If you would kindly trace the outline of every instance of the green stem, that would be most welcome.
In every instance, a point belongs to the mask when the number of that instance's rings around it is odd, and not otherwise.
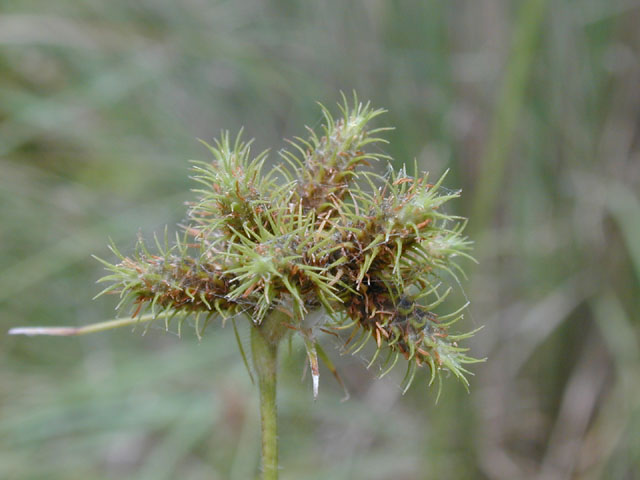
[[[278,476],[277,416],[276,399],[277,357],[279,338],[274,338],[264,324],[251,328],[251,342],[254,367],[257,373],[259,390],[262,439],[262,464],[263,480],[277,480]]]

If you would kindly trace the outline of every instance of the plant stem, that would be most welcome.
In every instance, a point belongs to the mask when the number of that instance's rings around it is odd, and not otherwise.
[[[254,367],[257,373],[259,390],[262,440],[262,464],[263,480],[277,480],[278,476],[277,416],[276,399],[277,355],[279,339],[274,339],[267,328],[263,325],[251,327],[251,343]]]

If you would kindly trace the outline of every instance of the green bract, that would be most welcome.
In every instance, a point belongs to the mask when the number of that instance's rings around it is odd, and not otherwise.
[[[457,342],[474,334],[451,335],[449,328],[461,318],[465,305],[451,313],[439,311],[452,288],[447,284],[462,272],[455,259],[468,256],[470,243],[462,234],[465,220],[448,214],[441,207],[461,194],[441,187],[444,177],[431,184],[427,175],[416,178],[389,169],[383,174],[377,173],[388,156],[370,151],[373,145],[387,142],[378,137],[386,128],[370,129],[370,121],[383,113],[355,100],[351,106],[345,100],[336,119],[323,107],[324,124],[319,134],[309,128],[309,139],[296,138],[287,150],[280,151],[281,163],[265,174],[266,151],[252,157],[251,142],[243,142],[240,133],[232,143],[227,132],[212,146],[206,145],[213,155],[212,162],[195,162],[193,177],[199,184],[198,199],[189,206],[188,225],[172,245],[157,241],[152,253],[141,239],[133,256],[126,257],[114,250],[121,260],[115,265],[105,262],[111,274],[101,279],[111,284],[104,292],[116,292],[122,297],[120,307],[131,305],[133,318],[145,312],[153,318],[163,317],[167,325],[175,318],[180,327],[187,316],[193,315],[198,336],[212,319],[244,316],[257,326],[269,318],[278,318],[271,328],[278,340],[286,335],[302,335],[317,388],[318,356],[330,363],[316,341],[321,332],[333,333],[344,339],[345,350],[358,353],[370,340],[376,345],[371,364],[378,358],[385,374],[402,358],[408,362],[406,386],[411,382],[418,367],[428,367],[433,381],[443,369],[450,371],[467,385],[465,364],[475,362]],[[322,321],[309,325],[303,319],[317,309],[326,312]]]

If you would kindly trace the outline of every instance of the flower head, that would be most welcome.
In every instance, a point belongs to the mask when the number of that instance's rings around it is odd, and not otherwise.
[[[439,310],[452,288],[447,284],[462,271],[455,260],[468,256],[470,243],[463,235],[464,219],[447,214],[442,206],[461,194],[442,187],[444,176],[432,183],[427,174],[413,179],[404,171],[378,174],[374,164],[390,159],[371,147],[386,141],[378,136],[387,129],[369,127],[372,120],[384,112],[358,102],[356,97],[351,105],[344,99],[338,119],[322,106],[324,121],[320,135],[309,128],[309,138],[289,141],[290,148],[279,152],[281,163],[265,174],[266,151],[253,157],[251,142],[242,141],[242,131],[232,142],[227,132],[213,145],[206,145],[214,160],[194,163],[193,178],[199,185],[197,200],[189,205],[187,226],[173,244],[157,241],[152,254],[141,239],[133,256],[123,256],[114,248],[120,262],[116,264],[105,263],[111,274],[101,280],[111,283],[104,292],[118,293],[122,299],[119,306],[132,308],[132,318],[148,310],[153,318],[163,317],[167,325],[176,318],[180,326],[186,317],[193,314],[198,336],[213,319],[244,315],[256,326],[277,315],[276,338],[297,333],[303,337],[317,387],[318,357],[326,357],[316,342],[321,331],[343,336],[345,349],[356,353],[371,341],[376,346],[371,365],[386,351],[382,366],[387,372],[401,359],[407,360],[407,388],[419,367],[429,368],[432,382],[442,370],[449,370],[467,385],[465,364],[475,362],[457,342],[475,333],[451,334],[450,327],[461,318],[465,305],[449,314]],[[309,327],[303,318],[317,309],[325,312],[324,320]]]

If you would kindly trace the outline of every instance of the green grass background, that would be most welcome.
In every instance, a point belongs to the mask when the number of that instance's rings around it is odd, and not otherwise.
[[[188,160],[209,158],[196,138],[211,140],[223,129],[245,128],[260,148],[281,149],[284,138],[304,134],[303,125],[316,126],[321,118],[315,100],[334,106],[342,89],[390,110],[380,122],[397,127],[384,150],[398,160],[438,174],[450,167],[447,186],[464,190],[453,209],[467,217],[479,265],[466,265],[470,273],[462,287],[472,303],[463,328],[485,327],[468,345],[488,362],[473,366],[470,395],[454,380],[446,381],[438,405],[423,376],[404,397],[398,385],[403,372],[378,382],[361,357],[342,357],[330,340],[325,348],[336,359],[352,397],[347,403],[329,372],[322,372],[320,398],[313,403],[309,378],[300,382],[305,354],[298,348],[283,356],[280,389],[282,479],[628,479],[640,477],[640,188],[640,2],[625,0],[326,1],[88,0],[82,1],[0,0],[0,327],[89,323],[114,317],[112,297],[91,301],[103,268],[89,254],[113,260],[106,246],[110,236],[124,253],[132,251],[137,233],[146,237],[184,220],[184,202],[191,199]],[[251,479],[259,464],[258,400],[237,352],[232,329],[214,326],[200,343],[191,332],[181,339],[157,327],[142,336],[127,329],[80,338],[18,338],[0,333],[0,479]]]

